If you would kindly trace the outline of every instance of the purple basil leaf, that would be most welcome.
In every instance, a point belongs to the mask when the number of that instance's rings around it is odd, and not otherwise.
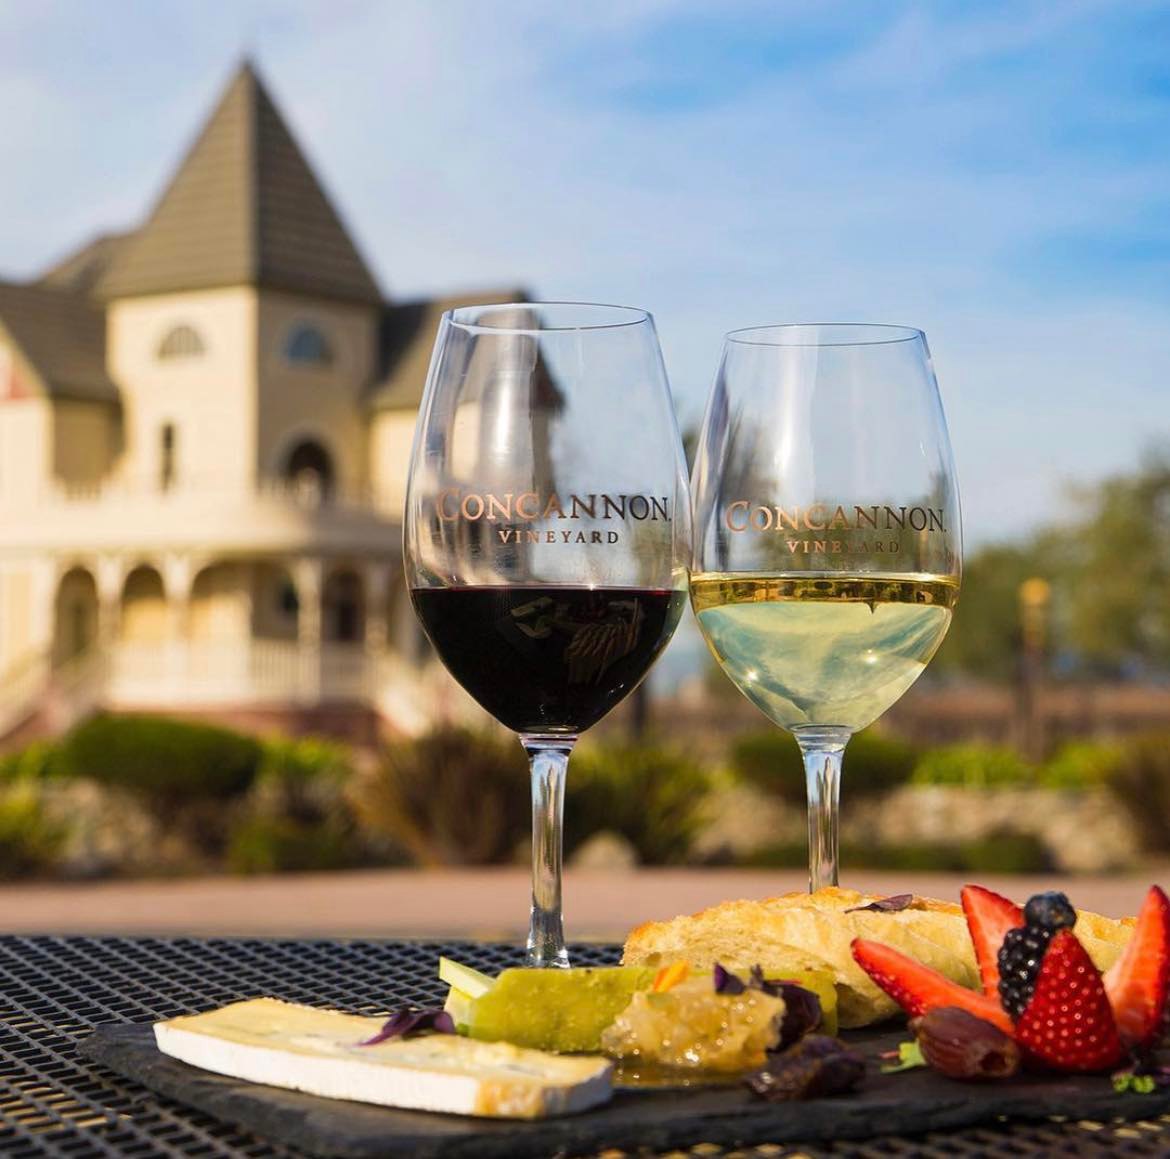
[[[717,962],[713,969],[713,979],[715,992],[719,994],[736,995],[741,994],[749,987],[741,979]]]
[[[418,1034],[428,1032],[455,1034],[455,1026],[450,1014],[441,1009],[423,1010],[412,1010],[402,1009],[393,1013],[374,1036],[359,1043],[360,1046],[372,1046],[394,1038],[405,1038]]]
[[[907,909],[912,903],[914,899],[914,894],[895,895],[860,906],[850,908],[843,912],[847,913],[868,911],[879,912],[897,912]]]
[[[776,1049],[783,1050],[794,1044],[817,1027],[822,1021],[822,1009],[819,997],[813,992],[795,983],[785,981],[768,985],[777,987],[785,1003],[785,1011],[781,1027],[781,1036]]]

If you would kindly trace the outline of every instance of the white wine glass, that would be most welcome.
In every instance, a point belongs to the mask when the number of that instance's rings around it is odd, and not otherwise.
[[[920,675],[948,630],[962,575],[960,509],[947,428],[925,335],[917,329],[882,324],[772,325],[727,334],[720,366],[707,408],[692,479],[695,519],[691,599],[698,623],[718,663],[748,699],[794,736],[803,754],[808,800],[810,890],[838,883],[838,806],[842,760],[849,738],[893,705]]]
[[[598,721],[636,687],[671,638],[685,605],[690,544],[690,505],[683,452],[653,320],[641,309],[576,303],[531,303],[464,307],[442,315],[418,422],[409,474],[404,541],[406,574],[416,615],[449,672],[496,720],[518,734],[530,760],[533,819],[533,884],[527,961],[534,966],[567,966],[561,903],[563,790],[570,752],[580,733]]]

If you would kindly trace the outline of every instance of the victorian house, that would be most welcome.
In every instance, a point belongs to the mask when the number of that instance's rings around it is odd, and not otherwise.
[[[419,672],[425,652],[401,578],[401,517],[410,444],[438,317],[449,306],[520,299],[517,287],[413,303],[388,302],[252,66],[238,71],[144,224],[132,232],[100,237],[29,283],[0,282],[0,737],[61,728],[94,707],[210,714],[229,718],[369,730],[383,720],[410,730],[425,717]]]

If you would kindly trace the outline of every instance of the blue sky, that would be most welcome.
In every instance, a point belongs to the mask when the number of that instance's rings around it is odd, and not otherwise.
[[[969,542],[1001,538],[1071,512],[1067,486],[1128,468],[1170,431],[1170,3],[1133,1],[1045,3],[877,3],[625,0],[556,5],[511,1],[312,0],[0,0],[0,211],[0,273],[27,277],[92,233],[133,223],[145,212],[242,52],[252,53],[391,296],[520,281],[542,296],[626,302],[654,311],[684,420],[697,421],[727,328],[774,321],[857,320],[910,322],[928,331],[946,403],[960,473]]]

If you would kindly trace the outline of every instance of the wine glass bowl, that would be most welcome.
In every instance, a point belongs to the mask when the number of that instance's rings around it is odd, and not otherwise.
[[[944,637],[957,599],[961,574],[960,511],[948,435],[925,335],[908,327],[836,324],[763,327],[729,333],[706,413],[694,472],[695,536],[691,597],[698,623],[716,659],[745,696],[796,737],[805,759],[809,796],[811,886],[837,884],[837,805],[841,757],[850,736],[883,714],[916,680]]]
[[[442,316],[416,432],[407,495],[403,553],[415,613],[452,676],[499,722],[519,734],[532,763],[534,883],[529,942],[530,965],[566,964],[560,907],[561,814],[567,758],[578,735],[599,720],[636,687],[671,637],[685,604],[691,518],[685,464],[653,321],[643,310],[573,303],[524,303],[460,308]]]

